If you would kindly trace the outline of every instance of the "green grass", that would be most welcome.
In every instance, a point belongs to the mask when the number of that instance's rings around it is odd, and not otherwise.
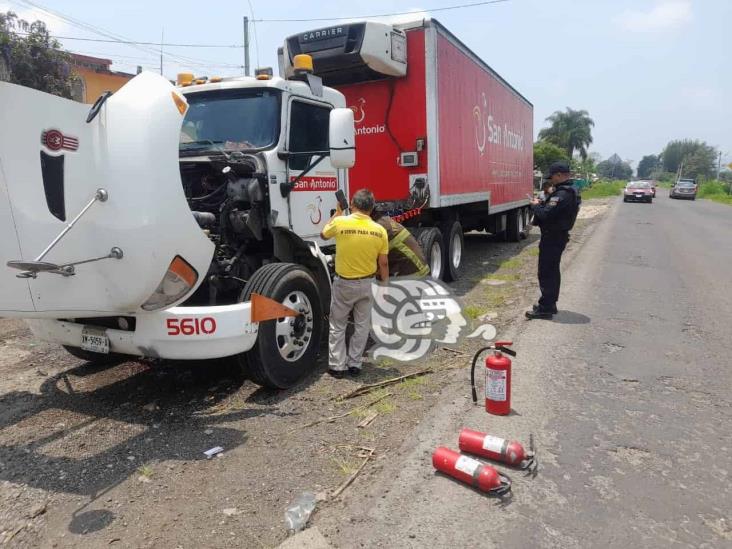
[[[530,256],[538,256],[539,254],[539,250],[538,246],[533,246],[531,247],[526,249],[523,253]]]
[[[515,257],[513,258],[507,259],[503,261],[499,264],[499,270],[511,270],[519,268],[521,266],[521,262],[520,258]]]
[[[601,181],[594,182],[591,187],[586,188],[580,193],[583,199],[601,198],[615,196],[619,195],[627,183],[623,181]]]
[[[372,408],[380,414],[388,414],[392,413],[396,410],[396,406],[390,398],[385,398],[387,399],[382,400],[375,404]]]
[[[709,181],[700,185],[697,195],[697,197],[707,199],[724,204],[732,205],[732,195],[729,194],[729,188],[725,183],[718,181]]]
[[[139,467],[137,471],[140,476],[150,479],[153,475],[153,471],[152,468],[147,465],[141,465],[143,466]]]
[[[351,475],[356,471],[358,467],[358,463],[351,459],[342,458],[337,456],[331,458],[331,460],[341,473],[345,476]]]
[[[520,275],[517,273],[496,273],[485,276],[482,280],[499,280],[508,282],[520,280]]]
[[[483,309],[473,305],[469,305],[464,307],[462,311],[466,317],[472,320],[476,319],[485,312]]]

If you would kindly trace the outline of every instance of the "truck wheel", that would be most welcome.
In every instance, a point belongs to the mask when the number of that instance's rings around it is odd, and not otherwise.
[[[443,241],[441,231],[435,227],[431,227],[419,232],[416,237],[424,253],[426,261],[430,268],[430,276],[438,281],[444,273],[444,267]]]
[[[125,359],[125,355],[114,353],[105,354],[84,350],[80,348],[71,346],[63,345],[62,347],[70,354],[79,359],[98,365],[109,365],[124,361]]]
[[[443,237],[444,235],[443,246],[444,253],[443,262],[444,267],[442,279],[449,282],[458,280],[461,266],[464,247],[464,235],[462,226],[458,221],[454,221],[453,223],[444,227]]]
[[[304,376],[315,368],[324,324],[324,318],[318,289],[310,273],[299,265],[288,263],[270,263],[256,270],[245,286],[239,301],[249,301],[252,293],[257,293],[303,313],[295,319],[288,317],[260,322],[255,346],[247,352],[234,356],[234,360],[251,380],[260,385],[271,388],[284,389],[291,387]]]
[[[524,229],[523,215],[522,217],[520,210],[513,210],[509,212],[508,211],[506,236],[508,241],[512,242],[516,242],[520,241],[522,233]]]

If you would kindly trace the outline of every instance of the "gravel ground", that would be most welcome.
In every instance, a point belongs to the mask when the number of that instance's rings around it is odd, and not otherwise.
[[[258,388],[224,363],[154,363],[137,361],[101,368],[79,361],[58,348],[34,341],[22,322],[0,318],[0,504],[0,543],[20,547],[273,547],[285,539],[284,510],[302,491],[313,491],[320,499],[314,519],[337,516],[347,499],[398,457],[401,443],[431,408],[440,405],[445,386],[465,383],[470,350],[480,342],[472,341],[456,351],[439,349],[423,364],[368,364],[359,381],[333,379],[324,374],[326,366],[322,359],[316,372],[293,390],[276,392]],[[535,274],[538,233],[519,243],[500,243],[483,234],[467,234],[464,278],[451,286],[463,302],[465,314],[474,326],[490,322],[501,334],[536,290]],[[429,367],[435,372],[358,398],[341,401],[333,399],[359,386]],[[580,244],[587,229],[606,211],[609,200],[587,202],[569,248]],[[329,497],[363,462],[364,449],[373,449],[374,457],[340,498]],[[202,452],[217,445],[225,452],[209,461]],[[378,415],[366,428],[356,426],[372,411]]]

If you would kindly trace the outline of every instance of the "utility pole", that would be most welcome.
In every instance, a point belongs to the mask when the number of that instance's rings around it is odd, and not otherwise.
[[[249,18],[245,15],[243,18],[243,38],[244,60],[244,75],[249,77],[250,73],[249,48]]]
[[[722,154],[721,149],[718,153],[718,164],[717,176],[716,178],[718,182],[720,178],[721,168],[721,164]]]

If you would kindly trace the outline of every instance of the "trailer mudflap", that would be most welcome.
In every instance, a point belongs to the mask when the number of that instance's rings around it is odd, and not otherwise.
[[[169,305],[179,302],[199,285],[207,271],[215,248],[196,224],[185,199],[180,178],[178,152],[180,130],[187,103],[167,80],[151,73],[141,73],[106,101],[95,117],[87,124],[89,106],[12,84],[0,83],[0,104],[5,105],[0,136],[0,238],[0,316],[60,318],[66,316],[80,317],[139,312],[161,283],[176,256],[183,259],[196,275],[188,275],[191,290]]]

